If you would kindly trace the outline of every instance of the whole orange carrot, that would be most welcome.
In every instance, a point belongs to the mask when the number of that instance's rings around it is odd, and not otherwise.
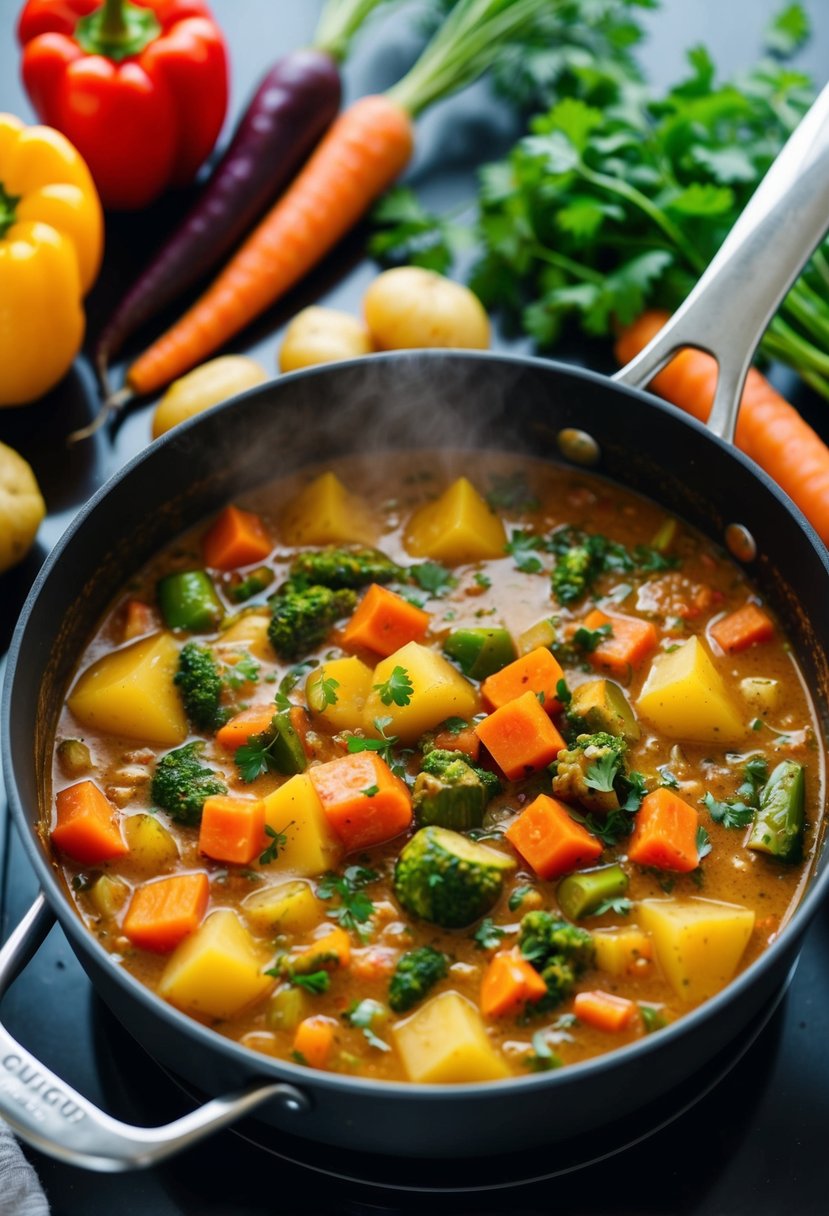
[[[802,511],[825,543],[829,544],[829,448],[818,435],[758,371],[750,369],[744,390],[735,435],[736,445],[768,473]],[[713,357],[701,351],[688,349],[679,353],[651,382],[650,388],[670,402],[702,421],[707,420],[713,401],[717,378],[717,364]],[[668,320],[668,313],[648,311],[621,332],[615,347],[616,355],[621,364],[629,362],[654,336]]]
[[[349,231],[377,197],[398,177],[410,159],[413,147],[412,118],[432,102],[471,82],[493,62],[504,42],[522,31],[541,13],[550,0],[459,0],[410,72],[387,94],[363,98],[340,116],[292,184],[204,294],[183,317],[130,367],[126,385],[136,394],[153,392],[206,358],[294,285]]]

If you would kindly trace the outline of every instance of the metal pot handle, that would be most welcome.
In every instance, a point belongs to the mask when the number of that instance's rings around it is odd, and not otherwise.
[[[164,1126],[149,1128],[130,1126],[107,1115],[49,1071],[0,1025],[0,1114],[27,1143],[53,1157],[100,1172],[115,1172],[152,1165],[251,1112],[265,1101],[276,1099],[287,1109],[298,1114],[311,1106],[305,1093],[285,1083],[252,1084],[243,1089],[208,1102],[192,1112]],[[0,1002],[11,984],[44,941],[55,919],[41,893],[0,951]]]
[[[783,148],[698,283],[668,323],[640,353],[614,376],[615,381],[632,386],[646,385],[680,347],[696,347],[714,355],[719,365],[719,377],[707,428],[724,439],[732,442],[744,382],[756,347],[781,302],[829,226],[829,86],[825,87]]]

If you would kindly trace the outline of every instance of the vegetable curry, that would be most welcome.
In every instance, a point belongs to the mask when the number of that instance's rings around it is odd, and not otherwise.
[[[823,760],[813,707],[778,621],[734,563],[710,541],[654,505],[595,476],[518,456],[424,452],[377,461],[350,457],[249,494],[171,545],[132,580],[81,657],[57,731],[50,847],[81,917],[117,961],[171,1004],[258,1052],[348,1074],[420,1082],[472,1082],[566,1066],[656,1032],[722,989],[782,931],[806,880],[822,826]]]

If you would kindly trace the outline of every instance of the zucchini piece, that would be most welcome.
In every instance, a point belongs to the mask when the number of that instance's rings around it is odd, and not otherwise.
[[[747,848],[767,854],[781,861],[792,862],[799,860],[802,854],[805,826],[805,768],[795,761],[784,760],[774,769],[760,794],[759,804],[746,844]]]
[[[516,648],[510,633],[504,628],[477,627],[454,629],[446,639],[443,646],[444,652],[457,661],[464,675],[482,681],[515,660],[517,656]]]
[[[598,679],[586,682],[574,689],[568,711],[568,717],[582,721],[589,732],[604,732],[633,743],[640,738],[640,730],[633,711],[621,686],[608,679]]]
[[[204,570],[177,572],[164,577],[158,582],[157,589],[158,604],[167,628],[203,632],[217,628],[225,613],[211,580]]]
[[[515,868],[515,862],[504,854],[486,846],[473,842],[456,832],[430,825],[417,832],[403,849],[395,865],[394,890],[401,905],[414,915],[445,928],[460,928],[471,924],[491,910],[501,895],[505,875]]]
[[[589,915],[606,900],[624,895],[628,888],[629,878],[621,866],[614,864],[580,871],[569,875],[558,884],[556,895],[561,911],[569,920],[577,920]]]

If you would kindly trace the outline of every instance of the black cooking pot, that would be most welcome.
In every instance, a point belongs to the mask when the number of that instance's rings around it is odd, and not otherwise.
[[[783,492],[725,440],[650,396],[584,371],[536,360],[461,352],[412,352],[377,356],[284,377],[175,429],[127,466],[85,508],[50,555],[29,597],[11,647],[3,705],[3,758],[12,812],[46,899],[100,995],[148,1052],[205,1093],[230,1094],[165,1129],[130,1129],[103,1115],[41,1066],[0,1027],[0,1113],[32,1144],[76,1162],[108,1170],[149,1163],[255,1106],[276,1146],[281,1130],[332,1144],[379,1153],[457,1157],[488,1154],[560,1141],[616,1119],[670,1091],[730,1044],[780,988],[829,881],[825,851],[820,851],[804,900],[776,942],[723,992],[669,1027],[620,1050],[550,1073],[472,1086],[413,1086],[316,1072],[255,1053],[193,1021],[158,998],[116,963],[82,924],[64,891],[43,839],[54,727],[72,672],[92,630],[130,575],[171,538],[240,493],[306,464],[356,452],[445,447],[467,447],[473,477],[475,450],[489,447],[559,461],[564,454],[594,461],[595,471],[655,499],[717,541],[737,536],[736,555],[751,559],[750,576],[783,620],[824,722],[829,704],[829,672],[821,630],[829,605],[829,563],[824,546]],[[678,345],[691,341],[716,350],[720,285],[742,265],[744,294],[731,307],[758,332],[824,229],[825,220],[811,172],[829,182],[829,159],[824,138],[827,95],[782,167],[799,180],[784,212],[764,183],[725,249],[677,318],[680,328],[626,373],[650,372]],[[0,954],[0,996],[50,920],[42,899]],[[772,242],[781,246],[790,267],[761,293],[746,275],[745,261]],[[723,353],[716,416],[726,432],[720,408],[742,386],[748,341]]]

